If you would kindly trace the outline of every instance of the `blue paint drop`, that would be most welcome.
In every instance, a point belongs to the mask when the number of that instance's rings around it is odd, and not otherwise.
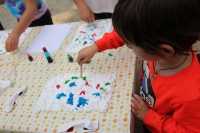
[[[94,93],[91,95],[100,96],[100,93],[98,91],[97,93]]]
[[[61,99],[61,97],[66,97],[66,94],[62,93],[61,94],[57,94],[56,97],[57,99]]]
[[[94,39],[92,38],[88,38],[89,40],[94,41]]]
[[[69,87],[77,86],[75,82],[73,82],[69,84]]]
[[[73,98],[74,94],[70,92],[69,97],[67,100],[67,104],[73,105]]]
[[[2,52],[1,48],[0,51],[1,52]]]
[[[84,36],[82,40],[85,40],[86,38],[86,36]]]
[[[80,107],[81,105],[84,106],[89,103],[86,102],[88,101],[90,101],[82,97],[79,97],[77,107]]]

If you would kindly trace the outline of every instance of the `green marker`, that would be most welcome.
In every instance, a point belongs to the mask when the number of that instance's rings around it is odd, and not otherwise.
[[[73,60],[72,55],[71,57],[68,53],[68,58],[69,62],[73,62]]]

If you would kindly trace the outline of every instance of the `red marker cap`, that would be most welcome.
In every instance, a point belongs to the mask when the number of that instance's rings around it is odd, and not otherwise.
[[[44,47],[42,48],[44,52],[48,52],[47,51],[46,47]]]
[[[28,54],[27,52],[27,56],[30,57],[32,57]]]

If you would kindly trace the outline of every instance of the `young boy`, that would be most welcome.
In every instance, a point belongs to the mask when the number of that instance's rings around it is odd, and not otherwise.
[[[115,6],[118,1],[119,0],[74,0],[74,2],[76,5],[78,9],[78,13],[80,18],[81,19],[86,22],[89,23],[93,22],[94,20],[103,19],[111,18],[113,11]]]
[[[50,12],[49,11],[45,0],[4,0],[5,3],[8,8],[12,14],[16,17],[19,22],[14,28],[13,30],[9,36],[6,42],[6,47],[5,47],[7,52],[11,52],[17,49],[18,47],[18,43],[20,35],[23,33],[28,26],[30,27],[48,25],[53,24]]]
[[[77,60],[80,65],[91,59],[98,50],[100,52],[107,49],[117,48],[125,44],[133,51],[135,55],[144,60],[143,66],[144,72],[143,70],[144,75],[142,80],[142,84],[140,92],[140,96],[135,93],[132,97],[132,102],[131,106],[133,114],[143,122],[150,132],[155,133],[200,133],[200,82],[200,65],[196,56],[191,47],[200,37],[200,0],[144,0],[120,0],[116,6],[112,18],[114,31],[109,34],[105,34],[103,38],[95,42],[95,44],[80,51]]]

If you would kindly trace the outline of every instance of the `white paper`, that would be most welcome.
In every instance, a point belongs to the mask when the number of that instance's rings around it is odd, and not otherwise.
[[[34,53],[43,52],[42,48],[45,47],[47,48],[48,52],[56,52],[61,44],[68,33],[72,25],[73,24],[60,24],[58,25],[48,25],[44,26],[42,30],[32,43],[28,48],[26,51],[28,53]]]

